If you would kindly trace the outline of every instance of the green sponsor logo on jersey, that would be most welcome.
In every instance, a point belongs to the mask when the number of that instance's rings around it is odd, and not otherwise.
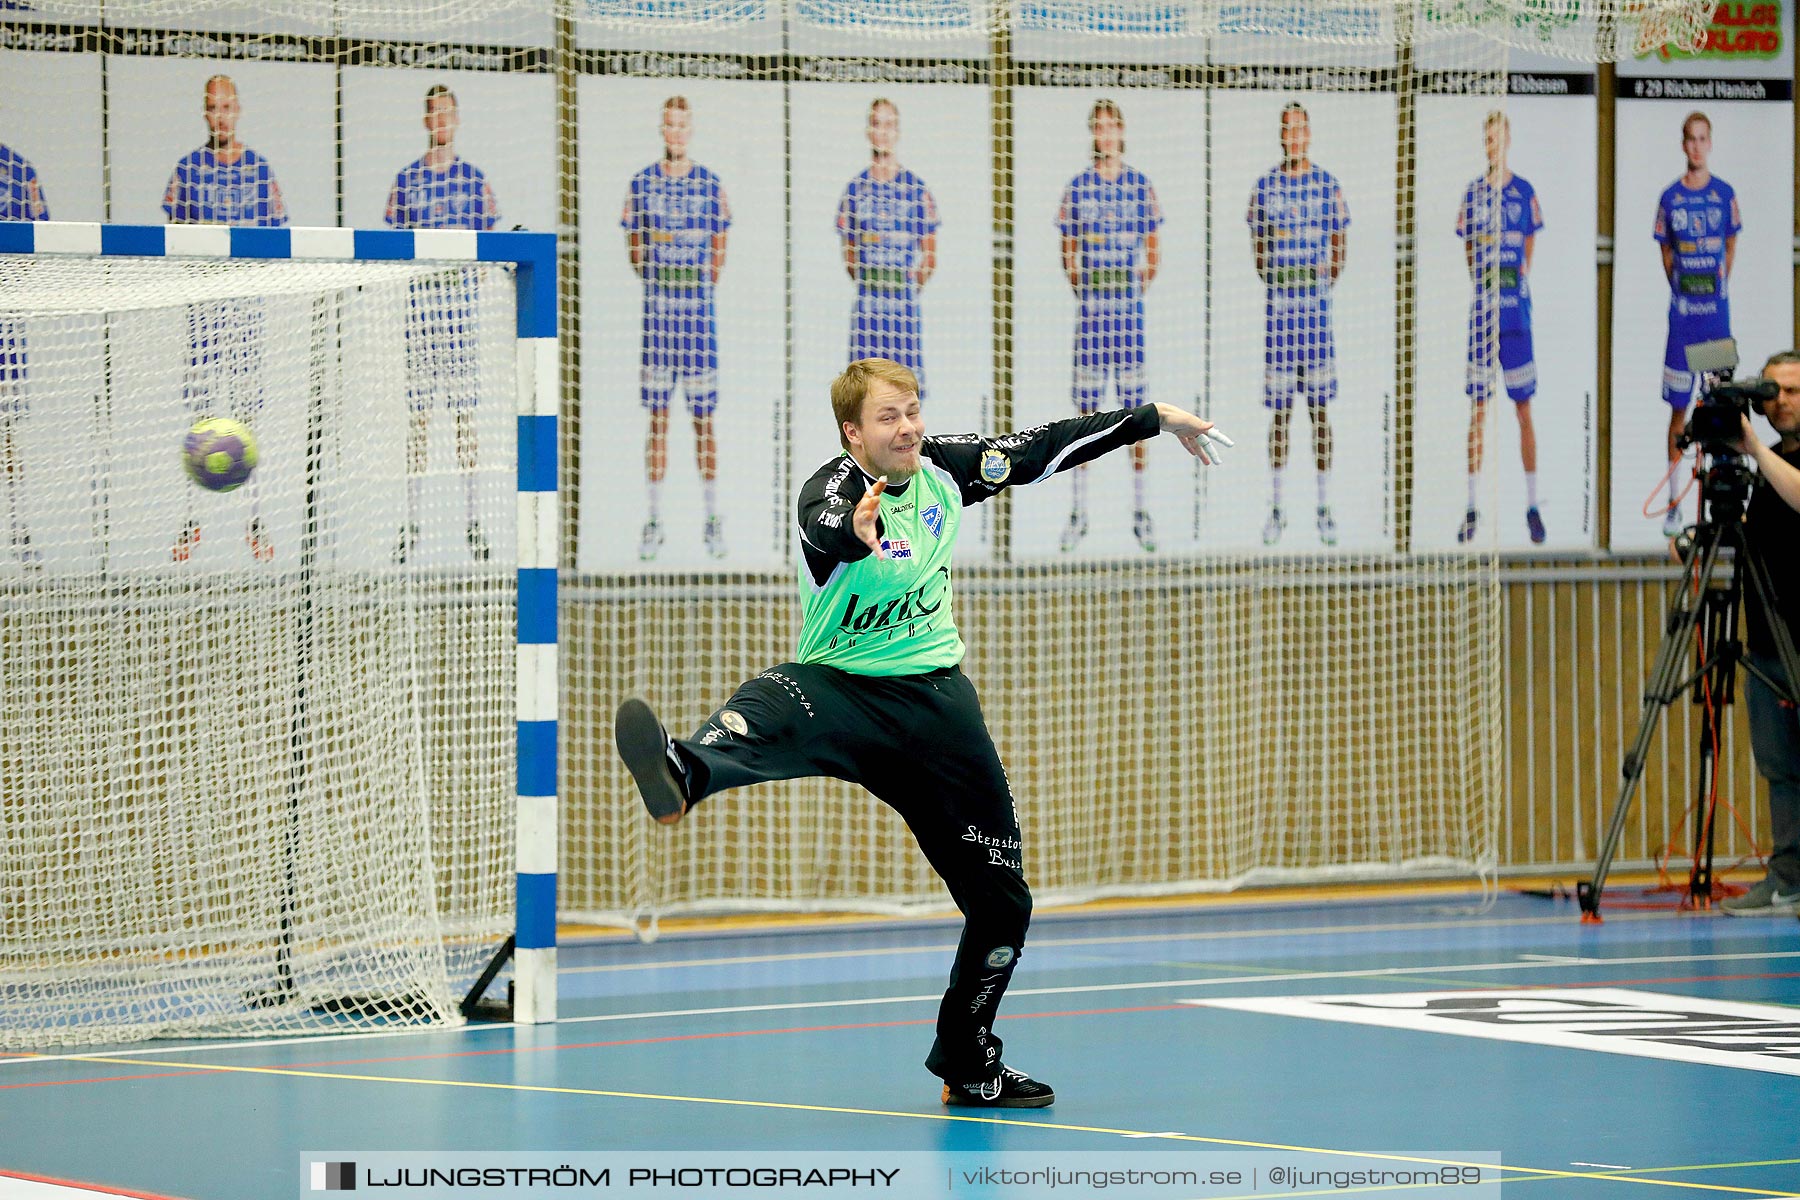
[[[1707,273],[1679,272],[1676,277],[1678,290],[1682,295],[1695,296],[1712,296],[1717,294],[1719,282],[1715,274]]]
[[[1317,286],[1319,276],[1316,268],[1310,265],[1300,264],[1270,269],[1269,278],[1269,286],[1276,288],[1293,289],[1311,288]]]
[[[1517,267],[1511,266],[1500,266],[1498,270],[1498,285],[1501,290],[1513,291],[1518,289],[1520,277]]]
[[[660,266],[654,269],[653,279],[658,286],[666,288],[698,288],[705,282],[699,266]]]
[[[870,267],[862,269],[859,273],[859,281],[865,289],[885,291],[907,291],[911,284],[910,273],[901,268],[891,267]]]
[[[1134,272],[1127,268],[1105,268],[1086,271],[1085,288],[1089,293],[1104,293],[1121,294],[1130,293],[1134,288],[1135,281]]]

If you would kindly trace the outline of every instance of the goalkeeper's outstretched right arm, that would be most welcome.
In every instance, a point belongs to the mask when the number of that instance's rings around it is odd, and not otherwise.
[[[1210,423],[1173,405],[1157,404],[1072,418],[993,438],[973,434],[925,438],[925,455],[946,471],[957,481],[965,505],[979,502],[1010,486],[1035,483],[1124,446],[1140,442],[1165,431],[1174,434],[1189,452],[1209,464],[1218,462],[1218,448],[1233,444]]]

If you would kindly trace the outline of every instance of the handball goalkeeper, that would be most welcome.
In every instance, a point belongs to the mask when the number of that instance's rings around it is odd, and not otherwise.
[[[943,1103],[998,1108],[1044,1107],[1055,1100],[1051,1087],[1007,1066],[991,1024],[1020,954],[1033,903],[1022,870],[1021,838],[1008,778],[984,722],[975,689],[959,668],[965,649],[955,624],[950,568],[963,509],[1013,485],[1033,483],[1166,431],[1208,465],[1230,441],[1208,422],[1166,403],[1091,414],[1004,436],[926,436],[913,372],[896,362],[872,357],[851,363],[833,383],[830,396],[845,453],[817,469],[801,490],[798,507],[804,621],[795,658],[747,681],[689,739],[673,740],[643,700],[627,699],[617,711],[617,746],[653,818],[672,824],[709,794],[768,781],[815,776],[843,779],[864,787],[902,816],[966,919],[925,1066],[944,1081]]]

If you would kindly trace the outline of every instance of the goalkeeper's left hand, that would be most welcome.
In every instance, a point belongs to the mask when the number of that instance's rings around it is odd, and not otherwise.
[[[1218,465],[1221,461],[1221,448],[1234,446],[1234,442],[1211,423],[1172,405],[1157,402],[1156,407],[1158,413],[1161,431],[1173,433],[1190,454],[1199,458],[1205,465]]]

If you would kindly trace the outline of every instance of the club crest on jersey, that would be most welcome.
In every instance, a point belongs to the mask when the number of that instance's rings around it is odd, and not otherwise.
[[[988,449],[983,452],[979,469],[980,477],[984,482],[997,485],[1005,481],[1011,473],[1012,465],[1009,458],[999,450]]]
[[[944,514],[941,504],[933,503],[920,512],[920,519],[935,538],[940,538],[944,519]]]
[[[889,559],[909,559],[913,557],[909,539],[894,538],[892,539],[884,539],[881,543],[883,549]]]

